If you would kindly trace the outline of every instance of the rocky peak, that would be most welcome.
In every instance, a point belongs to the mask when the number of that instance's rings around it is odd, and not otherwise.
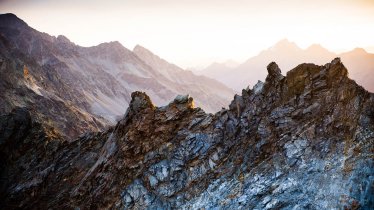
[[[270,49],[274,51],[279,51],[283,52],[290,51],[297,51],[301,50],[295,43],[290,41],[287,39],[283,39],[278,42],[272,47]]]
[[[99,44],[100,45],[94,46],[96,47],[103,50],[108,51],[106,50],[111,50],[116,52],[121,51],[125,49],[126,49],[120,42],[116,41],[110,41],[112,42],[107,42]]]
[[[129,105],[129,109],[135,112],[138,112],[144,109],[154,109],[155,107],[152,102],[150,98],[146,93],[137,91],[131,94],[131,101]]]
[[[365,49],[361,48],[356,48],[350,52],[356,55],[366,55],[367,53],[367,51]]]
[[[170,64],[163,59],[156,55],[154,53],[147,49],[139,45],[136,45],[133,50],[134,53],[148,65],[149,65],[154,68],[159,70],[161,73],[166,70],[165,68],[169,69],[170,68],[172,67],[174,71],[180,71],[179,67],[178,67],[174,65]]]
[[[69,56],[70,55],[79,47],[72,42],[66,37],[62,35],[58,35],[56,39],[56,43],[57,45],[65,55]]]
[[[328,72],[328,76],[330,79],[330,80],[339,82],[342,79],[348,79],[348,71],[341,61],[342,60],[338,57],[331,61],[331,63],[326,64],[325,67],[327,68]]]
[[[102,43],[96,46],[85,48],[84,51],[85,53],[89,52],[92,56],[99,57],[102,59],[108,59],[117,63],[122,63],[127,60],[131,60],[132,61],[136,57],[130,50],[123,46],[120,42],[116,41],[110,41],[112,42],[108,42]]]
[[[323,45],[317,44],[313,44],[311,45],[305,50],[308,51],[319,53],[317,52],[322,52],[329,51],[322,46]]]
[[[265,89],[273,88],[277,87],[279,83],[284,77],[281,73],[281,71],[277,64],[275,62],[271,62],[267,67],[268,74],[265,80],[264,87],[265,85]]]
[[[319,83],[323,82],[325,84],[330,86],[334,84],[336,85],[343,80],[348,79],[348,72],[347,70],[339,58],[334,58],[331,62],[326,64],[323,66],[319,66],[312,64],[301,64],[288,72],[286,78],[288,84],[297,84],[296,86],[302,87],[301,86],[305,87],[305,85],[315,83],[313,82]]]
[[[176,96],[176,97],[173,102],[178,105],[180,105],[190,109],[193,109],[194,107],[194,102],[193,98],[188,95],[180,95]]]
[[[110,41],[112,42],[108,42],[108,45],[115,48],[124,48],[124,46],[118,41]]]
[[[58,35],[57,37],[57,41],[60,43],[69,43],[70,45],[71,42],[66,36],[62,35]]]
[[[5,13],[7,14],[1,14],[0,17],[0,27],[13,28],[15,28],[28,27],[28,26],[24,21],[19,18],[14,14],[10,13]]]
[[[269,78],[269,80],[279,80],[283,78],[283,75],[281,74],[281,70],[275,62],[271,62],[267,67],[268,74],[267,78]]]
[[[331,61],[332,66],[333,65],[342,64],[340,57],[337,57],[335,58]]]
[[[28,156],[18,162],[13,160],[3,165],[13,170],[6,170],[10,174],[20,166],[33,170],[19,173],[14,182],[3,184],[1,205],[22,208],[52,208],[64,206],[70,208],[170,209],[320,209],[373,209],[374,163],[372,157],[372,148],[374,137],[374,95],[366,91],[347,77],[347,70],[338,58],[325,65],[301,64],[284,75],[274,61],[268,65],[268,77],[263,85],[260,81],[253,90],[244,90],[242,96],[236,95],[228,110],[224,109],[213,115],[193,107],[193,99],[187,95],[179,95],[167,106],[155,107],[144,92],[134,92],[126,115],[117,125],[104,132],[86,134],[67,144],[53,147],[53,154],[46,154],[50,150],[41,147],[34,150],[38,158]],[[9,125],[8,119],[0,125]],[[40,142],[38,138],[27,140]]]
[[[138,44],[134,47],[133,51],[135,54],[139,54],[137,53],[144,54],[152,54],[153,56],[153,53],[149,50],[142,46]]]
[[[181,68],[173,64],[169,63],[165,60],[160,57],[144,47],[140,46],[141,45],[136,45],[133,50],[134,53],[142,60],[148,65],[159,71],[159,72],[164,74],[165,77],[168,73],[165,74],[165,71],[171,71],[178,72],[183,71]]]

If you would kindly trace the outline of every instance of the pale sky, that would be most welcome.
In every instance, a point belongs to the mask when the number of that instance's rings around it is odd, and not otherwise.
[[[78,45],[85,46],[91,46],[110,41],[119,41],[126,47],[132,50],[135,45],[139,44],[149,49],[161,57],[184,68],[205,66],[214,61],[220,62],[231,59],[241,62],[269,47],[281,39],[286,38],[304,48],[314,43],[318,43],[332,51],[339,52],[359,47],[373,51],[374,41],[374,0],[234,0],[135,0],[131,1],[125,0],[31,0],[0,0],[0,13],[14,13],[35,29],[56,36],[62,34]]]

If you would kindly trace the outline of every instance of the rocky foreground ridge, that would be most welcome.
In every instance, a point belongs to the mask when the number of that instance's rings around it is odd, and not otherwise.
[[[347,77],[348,71],[338,58],[323,66],[311,64],[301,64],[283,76],[276,63],[270,63],[267,68],[268,74],[264,83],[260,82],[252,89],[243,90],[241,96],[236,95],[228,109],[223,109],[215,114],[208,114],[199,108],[194,108],[193,99],[188,96],[179,96],[167,106],[155,107],[148,96],[141,92],[134,92],[125,117],[105,132],[87,133],[72,142],[65,141],[44,129],[30,117],[27,110],[20,108],[0,118],[1,148],[1,207],[34,209],[57,208],[71,208],[88,209],[92,208],[159,209],[179,208],[186,209],[368,209],[374,209],[373,186],[374,94],[368,92]]]

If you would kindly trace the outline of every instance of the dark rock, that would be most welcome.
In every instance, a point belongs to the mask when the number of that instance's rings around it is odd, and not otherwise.
[[[281,71],[277,64],[275,62],[271,62],[267,67],[268,75],[266,79],[267,82],[276,82],[284,78],[284,77],[281,73]]]
[[[9,115],[1,116],[0,119],[0,147],[4,144],[11,143],[10,141],[14,141],[16,142],[12,142],[14,145],[18,145],[22,143],[20,142],[29,131],[31,127],[31,118],[30,114],[28,110],[24,108],[15,108]]]
[[[347,70],[338,59],[323,66],[303,63],[283,76],[275,62],[268,65],[269,74],[264,84],[259,83],[252,91],[244,91],[245,95],[236,95],[229,109],[224,109],[213,115],[193,107],[192,97],[180,96],[164,107],[155,107],[148,96],[142,92],[134,92],[126,116],[115,125],[104,132],[89,133],[69,142],[39,121],[34,113],[21,108],[0,117],[1,181],[1,207],[5,209],[41,209],[66,208],[95,209],[119,208],[130,209],[335,209],[353,208],[374,209],[373,191],[374,175],[373,149],[374,133],[374,95],[368,92],[347,77]]]
[[[130,109],[134,111],[134,112],[138,112],[141,110],[149,108],[150,109],[154,109],[155,107],[150,99],[148,95],[147,96],[144,92],[140,92],[136,91],[138,92],[133,92],[131,95],[132,99],[130,103]]]

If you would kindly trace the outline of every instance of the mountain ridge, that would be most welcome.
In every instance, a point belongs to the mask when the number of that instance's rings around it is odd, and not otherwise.
[[[182,77],[177,80],[171,80],[159,72],[163,69],[155,69],[146,64],[146,60],[137,55],[117,41],[104,43],[90,47],[82,47],[72,42],[66,37],[62,35],[55,37],[38,31],[30,27],[23,21],[13,14],[0,15],[1,57],[6,63],[6,68],[2,74],[6,71],[14,76],[15,81],[24,81],[22,72],[25,65],[28,70],[28,78],[32,78],[32,85],[25,85],[43,96],[59,100],[68,101],[74,110],[78,110],[93,119],[101,119],[103,126],[115,123],[116,119],[124,114],[131,97],[131,92],[138,90],[147,91],[158,106],[166,103],[177,95],[189,93],[195,95],[197,106],[201,106],[211,112],[218,110],[227,103],[235,92],[222,84],[209,78],[197,76],[191,73],[181,74],[187,78]],[[180,75],[183,70],[176,67],[168,73]],[[9,113],[15,106],[7,103],[5,113]],[[214,87],[222,93],[218,95],[210,86]],[[12,101],[9,96],[2,95],[6,101]],[[48,112],[48,110],[40,109],[38,111]],[[95,125],[92,120],[88,124]],[[17,63],[12,65],[12,60]],[[86,123],[84,119],[81,123]],[[50,115],[41,113],[45,116]]]
[[[0,208],[9,209],[145,209],[149,208],[170,209],[374,209],[374,167],[373,154],[374,132],[374,95],[348,77],[349,72],[339,57],[323,65],[304,63],[296,65],[284,75],[276,62],[272,61],[262,67],[266,73],[264,82],[258,82],[253,89],[245,88],[220,110],[213,114],[195,106],[195,100],[183,91],[152,66],[177,68],[173,65],[159,59],[149,59],[122,48],[120,43],[107,43],[95,48],[81,48],[69,43],[64,37],[56,38],[31,30],[6,30],[0,26],[0,98],[0,179]],[[104,112],[103,108],[123,110],[127,106],[126,111],[113,126],[103,118],[89,111],[93,107]],[[156,101],[163,98],[151,97],[158,90],[180,93],[159,107]],[[179,85],[186,87],[193,78],[199,82],[205,77],[189,77],[192,73],[182,71],[186,79]],[[137,87],[145,85],[144,92],[121,88],[125,83]],[[200,87],[192,90],[206,93],[213,90]],[[215,90],[215,94],[229,94],[219,90]]]
[[[53,146],[54,154],[44,155],[44,149],[36,153],[43,158],[33,166],[27,158],[20,160],[26,168],[25,172],[18,172],[6,189],[1,205],[9,207],[28,208],[118,208],[133,209],[156,208],[169,209],[173,208],[192,209],[202,208],[257,209],[293,208],[311,209],[326,208],[371,209],[374,205],[372,191],[374,164],[371,156],[374,137],[374,94],[367,91],[348,78],[348,71],[337,57],[323,66],[311,64],[300,64],[283,76],[277,64],[273,62],[267,66],[268,74],[263,85],[256,90],[248,89],[235,96],[229,107],[214,114],[208,114],[193,105],[193,99],[187,95],[177,97],[166,106],[156,107],[145,92],[135,92],[131,94],[131,101],[125,116],[114,126],[103,132],[85,134],[72,142]],[[5,158],[7,171],[17,170],[19,162]],[[0,151],[16,154],[11,144],[1,145]],[[13,116],[6,116],[0,122],[12,120]],[[23,142],[23,136],[17,142]],[[84,161],[88,156],[91,161]]]
[[[198,73],[218,80],[237,91],[246,86],[253,86],[259,80],[265,80],[266,73],[261,67],[273,60],[277,62],[283,69],[290,69],[299,64],[300,63],[311,63],[322,64],[327,62],[335,57],[340,57],[345,63],[350,70],[350,76],[354,79],[361,85],[371,91],[374,91],[374,87],[371,82],[374,78],[374,54],[368,53],[360,48],[354,50],[339,54],[331,52],[319,44],[313,44],[305,49],[302,49],[294,43],[286,39],[282,39],[271,47],[266,50],[261,51],[258,55],[249,58],[245,61],[235,68],[214,68],[208,67],[204,70],[203,70]]]

